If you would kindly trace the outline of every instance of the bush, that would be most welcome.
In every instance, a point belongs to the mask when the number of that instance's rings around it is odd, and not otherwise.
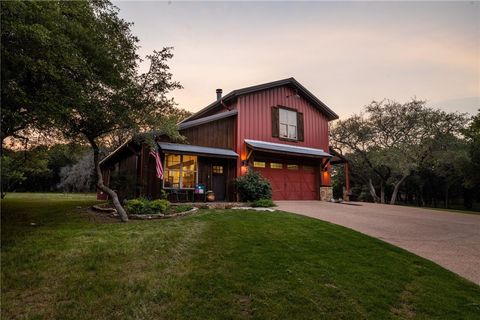
[[[145,209],[145,204],[148,200],[141,198],[137,198],[139,199],[133,199],[128,201],[126,207],[127,211],[132,214],[143,214],[143,213]]]
[[[168,200],[162,199],[158,199],[150,202],[150,208],[153,212],[154,213],[163,213],[169,208],[170,204]]]
[[[270,199],[260,199],[251,203],[251,206],[254,207],[276,207],[276,204]]]
[[[133,199],[128,201],[126,207],[127,211],[131,214],[155,214],[164,213],[168,209],[170,205],[169,201],[163,199],[159,199],[151,201],[144,198],[139,198],[137,199]]]
[[[271,199],[272,195],[271,185],[270,185],[269,181],[264,178],[257,172],[253,170],[249,170],[246,175],[240,177],[236,179],[236,184],[239,194],[241,201],[251,202],[262,199]]]

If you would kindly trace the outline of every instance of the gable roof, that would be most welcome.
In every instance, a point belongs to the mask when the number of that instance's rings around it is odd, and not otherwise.
[[[333,111],[302,85],[295,79],[293,77],[289,78],[244,88],[232,91],[221,98],[221,99],[214,102],[182,121],[181,123],[188,122],[201,118],[206,113],[218,107],[222,107],[223,103],[230,101],[240,96],[247,94],[287,85],[291,86],[298,91],[298,94],[303,96],[308,101],[320,111],[326,115],[329,121],[334,120],[339,118],[337,114]]]

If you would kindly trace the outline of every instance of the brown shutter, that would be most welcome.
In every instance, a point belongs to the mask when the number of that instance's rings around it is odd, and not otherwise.
[[[271,110],[272,116],[271,115],[272,125],[272,137],[279,137],[279,109],[280,108],[273,106]]]
[[[304,141],[304,122],[303,113],[297,112],[297,129],[298,141]]]

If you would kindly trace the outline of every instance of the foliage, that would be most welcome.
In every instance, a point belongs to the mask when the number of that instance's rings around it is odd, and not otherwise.
[[[2,155],[1,160],[1,198],[4,198],[7,192],[12,191],[15,187],[20,185],[24,181],[26,180],[25,173],[21,166],[19,166],[14,159],[6,155]]]
[[[164,199],[158,199],[150,201],[150,209],[155,213],[163,213],[169,208],[170,204],[170,203],[168,200]]]
[[[170,206],[169,210],[172,211],[174,212],[172,213],[178,213],[187,211],[192,209],[192,206],[186,205],[176,205],[174,206]]]
[[[94,190],[93,185],[93,176],[94,172],[93,161],[93,156],[91,152],[86,152],[75,164],[67,166],[61,168],[60,173],[60,182],[57,186],[57,188],[65,192],[86,192]]]
[[[133,199],[128,201],[126,207],[129,213],[134,214],[143,214],[143,212],[149,207],[145,205],[148,200],[147,200],[143,198],[139,198],[137,199]]]
[[[478,319],[480,288],[436,264],[393,246],[340,226],[294,214],[230,210],[203,210],[201,214],[175,220],[145,221],[124,225],[97,215],[79,214],[77,207],[87,208],[96,202],[92,196],[88,200],[56,198],[44,195],[34,198],[16,194],[2,201],[2,284],[1,289],[2,319],[134,319],[246,319],[378,319],[407,318],[413,316],[420,319]],[[30,222],[35,222],[40,226],[32,227]]]
[[[366,106],[363,114],[353,116],[345,120],[338,121],[331,131],[332,147],[349,155],[352,165],[352,173],[357,172],[357,176],[368,186],[373,198],[378,202],[384,202],[384,192],[387,187],[392,188],[390,203],[394,204],[397,198],[398,191],[405,179],[417,171],[431,158],[434,151],[442,148],[442,142],[451,137],[457,137],[468,121],[465,114],[449,113],[439,110],[426,107],[424,101],[414,99],[403,104],[389,100],[377,102],[373,101],[370,105]],[[374,185],[379,186],[380,196],[376,191]]]
[[[166,96],[171,90],[181,88],[180,83],[173,81],[167,62],[173,57],[172,48],[166,47],[147,56],[150,66],[146,73],[139,72],[138,40],[131,32],[131,24],[119,17],[117,8],[105,0],[69,2],[14,2],[2,3],[2,143],[5,137],[11,136],[28,127],[39,129],[53,129],[66,139],[87,142],[92,148],[94,165],[97,175],[97,186],[110,196],[123,222],[128,220],[115,192],[105,185],[99,165],[101,139],[122,129],[133,134],[142,131],[157,130],[161,119],[177,113],[174,101]]]
[[[276,207],[277,205],[270,199],[258,199],[260,200],[253,201],[251,204],[252,207]]]
[[[271,199],[272,195],[272,191],[271,186],[268,180],[264,179],[256,170],[250,169],[245,175],[237,178],[235,182],[238,191],[240,196],[241,201],[249,202],[258,200],[263,199]]]
[[[150,201],[150,200],[143,198],[133,199],[128,201],[126,207],[130,214],[157,214],[166,212],[170,205],[169,201],[164,199],[159,199]]]

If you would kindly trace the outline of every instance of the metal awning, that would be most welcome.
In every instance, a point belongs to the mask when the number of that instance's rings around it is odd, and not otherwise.
[[[238,157],[237,153],[230,149],[217,148],[198,146],[193,145],[172,143],[164,142],[158,142],[159,148],[164,152],[170,152],[178,154],[184,154],[199,155],[209,157],[234,158]]]
[[[303,156],[324,158],[325,157],[332,157],[332,155],[326,152],[321,149],[310,148],[306,147],[302,147],[289,145],[255,140],[245,139],[245,143],[249,146],[254,150],[277,153],[295,155]]]

